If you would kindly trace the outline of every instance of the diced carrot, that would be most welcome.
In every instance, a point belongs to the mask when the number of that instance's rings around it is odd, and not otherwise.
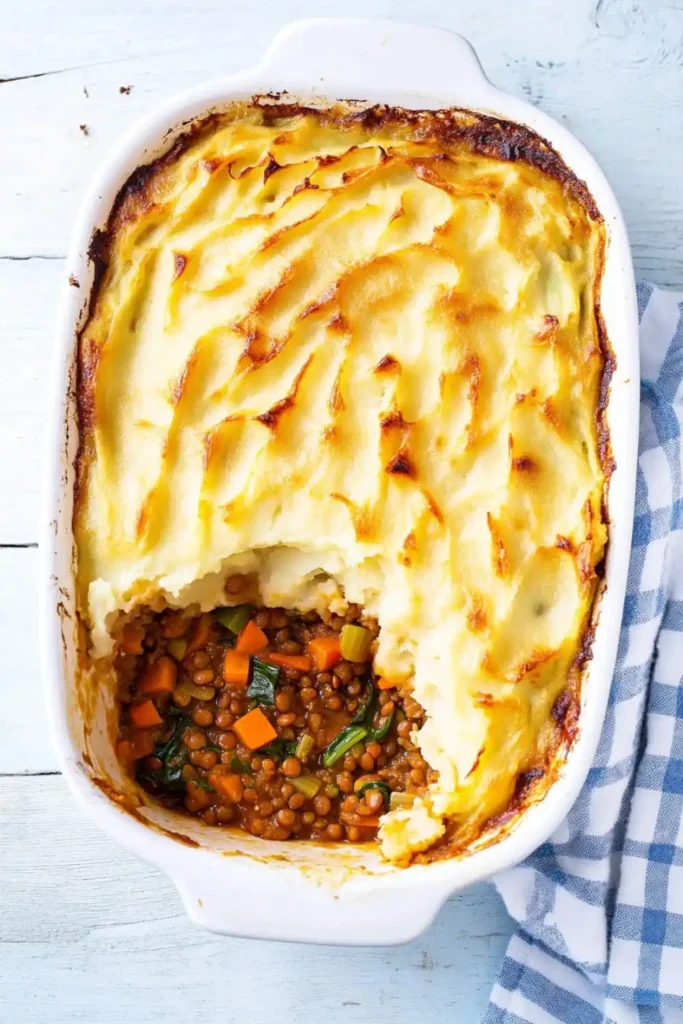
[[[241,686],[248,686],[250,664],[248,655],[233,649],[227,649],[225,653],[223,667],[223,677],[225,682],[230,685]]]
[[[383,677],[378,679],[376,684],[379,689],[386,690],[391,689],[396,687],[396,681]]]
[[[194,622],[186,650],[186,654],[203,649],[209,641],[212,633],[213,621],[211,615],[207,613],[202,615]]]
[[[341,660],[341,649],[339,636],[330,636],[328,637],[316,637],[309,642],[308,647],[308,652],[312,659],[316,669],[319,671],[325,671],[331,668]]]
[[[261,656],[262,660],[279,667],[293,669],[305,673],[311,670],[311,658],[306,655],[288,655],[275,652],[267,652]]]
[[[117,743],[116,750],[118,760],[123,763],[126,764],[134,760],[134,747],[132,741],[128,740],[122,740]]]
[[[244,745],[250,749],[255,750],[277,738],[277,732],[261,709],[257,707],[235,722],[233,728]]]
[[[151,700],[144,701],[144,703],[132,706],[130,710],[130,718],[133,725],[137,728],[150,728],[161,724],[162,720]]]
[[[253,620],[249,620],[240,633],[235,646],[236,651],[250,655],[257,653],[267,646],[269,641],[267,636]]]
[[[133,760],[138,760],[151,754],[155,747],[155,743],[150,732],[144,731],[134,736],[132,740],[133,752]]]
[[[121,740],[117,744],[116,750],[119,761],[126,765],[136,760],[146,757],[153,752],[155,745],[154,741],[150,732],[146,731],[142,731],[134,736],[132,739]]]
[[[138,655],[143,653],[143,646],[142,642],[144,637],[145,631],[144,627],[140,624],[132,623],[128,623],[123,627],[121,644],[121,648],[124,653]]]
[[[210,776],[210,781],[218,793],[227,798],[234,803],[238,803],[242,799],[244,788],[241,780],[237,775],[231,774],[220,774],[222,775]]]
[[[177,665],[172,659],[166,656],[162,656],[144,670],[140,678],[137,688],[139,694],[156,694],[173,692],[177,679]]]

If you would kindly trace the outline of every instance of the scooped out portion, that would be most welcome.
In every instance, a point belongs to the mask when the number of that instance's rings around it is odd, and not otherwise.
[[[587,189],[542,139],[520,126],[457,110],[428,112],[337,104],[323,111],[265,101],[233,106],[192,126],[150,167],[139,168],[124,186],[95,248],[100,274],[78,350],[79,451],[74,515],[80,611],[92,659],[120,659],[120,628],[145,625],[144,643],[164,637],[165,623],[248,603],[255,620],[266,612],[286,617],[302,658],[310,642],[295,631],[330,626],[356,607],[376,630],[371,667],[351,693],[334,667],[320,671],[332,679],[300,688],[279,665],[280,703],[249,708],[254,677],[267,679],[273,664],[250,654],[249,675],[214,617],[205,643],[179,657],[146,646],[130,682],[141,670],[168,686],[175,668],[187,705],[152,697],[139,712],[137,682],[122,717],[125,741],[137,748],[133,710],[155,743],[145,756],[164,762],[156,743],[177,743],[168,715],[234,716],[235,757],[275,763],[273,785],[295,786],[285,805],[268,815],[248,811],[249,774],[198,745],[195,760],[217,763],[180,799],[193,808],[274,825],[280,810],[302,815],[298,836],[322,828],[288,805],[298,790],[275,757],[263,757],[247,740],[264,721],[299,740],[299,717],[316,745],[300,774],[340,772],[317,763],[336,734],[357,714],[348,707],[376,686],[378,711],[355,725],[379,729],[379,708],[396,703],[387,741],[396,751],[372,752],[370,732],[343,755],[388,769],[405,754],[426,774],[413,804],[392,808],[384,790],[373,786],[359,808],[384,798],[378,834],[382,850],[396,864],[469,851],[501,817],[512,824],[528,800],[542,796],[574,735],[608,530],[601,510],[611,464],[608,434],[602,420],[612,357],[599,320],[604,224]],[[206,703],[182,686],[195,672],[213,672],[224,684]],[[320,729],[310,729],[302,693],[314,689]],[[238,802],[214,803],[217,786],[244,793]],[[165,768],[146,769],[140,781],[152,792]],[[229,579],[247,577],[254,591],[230,594]],[[320,819],[344,828],[340,803]],[[282,796],[257,786],[257,803]],[[392,682],[397,700],[379,688],[378,678]],[[295,715],[293,726],[276,724],[279,715]]]
[[[265,839],[367,842],[375,838],[383,815],[391,809],[411,807],[436,777],[410,738],[424,717],[421,707],[390,680],[377,677],[372,666],[378,630],[376,622],[359,623],[360,609],[350,605],[344,617],[328,614],[325,622],[315,611],[302,614],[241,604],[194,617],[183,611],[141,612],[122,628],[116,660],[121,708],[117,754],[145,790],[166,805],[201,817],[209,825],[235,825]],[[240,575],[227,581],[233,591],[247,583]]]

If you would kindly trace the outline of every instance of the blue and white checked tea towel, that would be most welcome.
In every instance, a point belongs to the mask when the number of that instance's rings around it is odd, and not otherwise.
[[[624,616],[608,711],[594,763],[577,802],[558,831],[523,864],[499,876],[495,883],[518,927],[510,943],[482,1024],[626,1024],[683,1021],[683,502],[681,452],[683,413],[683,296],[642,284],[638,288],[642,379],[640,441],[634,532]]]

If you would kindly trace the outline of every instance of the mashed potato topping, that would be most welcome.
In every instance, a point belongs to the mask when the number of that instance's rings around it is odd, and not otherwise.
[[[116,616],[142,603],[211,606],[229,601],[222,588],[227,572],[256,572],[264,605],[309,609],[361,604],[381,625],[377,670],[408,685],[428,714],[417,743],[440,778],[414,807],[386,814],[380,833],[385,854],[399,864],[449,831],[468,840],[513,800],[520,775],[546,765],[562,722],[562,693],[575,684],[607,536],[601,510],[605,474],[599,408],[604,362],[596,307],[603,247],[603,228],[586,190],[542,142],[526,130],[457,112],[424,115],[377,108],[363,114],[253,105],[210,118],[185,136],[157,163],[136,173],[122,192],[102,244],[103,275],[80,341],[78,394],[81,435],[75,519],[81,608],[96,656],[108,655]]]

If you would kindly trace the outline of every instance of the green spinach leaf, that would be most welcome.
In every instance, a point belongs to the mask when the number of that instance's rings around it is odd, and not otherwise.
[[[270,758],[277,761],[282,761],[289,757],[294,756],[296,751],[297,745],[296,741],[288,741],[278,738],[269,744],[258,749],[258,756],[263,757]]]
[[[169,791],[180,790],[184,787],[183,769],[187,761],[188,753],[183,741],[183,734],[186,728],[192,725],[190,718],[176,708],[171,708],[168,713],[176,719],[170,736],[155,749],[153,755],[162,761],[162,766],[158,771],[137,773],[138,779],[153,783],[155,787]]]
[[[375,710],[377,699],[377,692],[371,681],[369,681],[365,698],[352,719],[350,724],[363,724],[371,721]]]
[[[246,695],[258,704],[269,706],[273,706],[275,702],[275,689],[279,680],[280,672],[278,667],[263,662],[255,656],[252,663],[252,676]]]

